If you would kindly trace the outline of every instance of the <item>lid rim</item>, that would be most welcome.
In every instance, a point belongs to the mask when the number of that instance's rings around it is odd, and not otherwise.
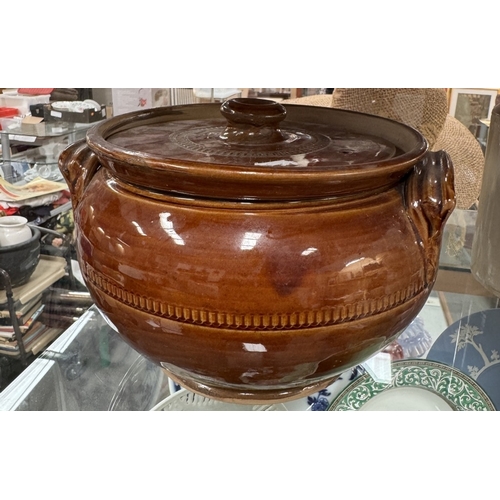
[[[400,178],[425,155],[428,149],[428,143],[421,133],[407,125],[377,116],[332,108],[323,108],[330,112],[353,118],[366,116],[375,123],[382,121],[391,122],[396,131],[403,130],[410,136],[413,148],[389,159],[361,163],[345,168],[337,164],[329,168],[322,167],[315,170],[309,166],[304,168],[280,166],[257,166],[239,165],[235,163],[211,163],[171,158],[133,151],[109,142],[107,138],[121,131],[140,125],[161,121],[165,114],[182,113],[182,109],[198,107],[202,115],[209,116],[214,110],[214,104],[195,104],[155,108],[130,113],[111,118],[89,130],[87,134],[87,145],[100,158],[102,163],[125,181],[128,173],[136,179],[141,175],[147,174],[153,188],[163,188],[175,190],[175,176],[180,175],[179,184],[184,184],[187,178],[190,183],[208,181],[213,185],[215,181],[232,186],[233,195],[239,197],[237,185],[241,185],[245,192],[268,183],[274,186],[282,183],[285,190],[289,186],[293,192],[298,187],[310,184],[319,185],[325,182],[330,183],[331,189],[328,193],[335,196],[339,191],[335,185],[340,185],[372,182],[374,190],[387,183],[387,178]],[[196,190],[192,185],[188,191],[176,189],[190,195],[196,195]],[[295,108],[315,108],[311,106],[290,105]],[[319,189],[321,196],[325,195],[324,189]],[[332,184],[332,176],[336,180]],[[339,190],[345,191],[345,186]]]

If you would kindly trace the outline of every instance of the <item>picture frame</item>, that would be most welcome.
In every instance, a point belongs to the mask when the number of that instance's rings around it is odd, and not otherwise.
[[[475,137],[479,139],[484,133],[484,120],[490,120],[492,111],[498,94],[498,89],[478,89],[452,88],[450,91],[449,114],[456,118],[468,128]]]

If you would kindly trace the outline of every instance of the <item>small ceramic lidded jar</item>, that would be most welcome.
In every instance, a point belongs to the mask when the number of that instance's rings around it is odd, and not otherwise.
[[[259,99],[233,99],[221,105],[205,104],[157,108],[115,117],[88,131],[87,139],[70,146],[60,157],[60,167],[72,193],[77,233],[77,251],[82,273],[94,300],[131,345],[163,367],[175,381],[192,390],[221,400],[251,402],[299,398],[325,387],[342,372],[366,360],[396,339],[424,305],[436,276],[442,225],[455,204],[452,166],[445,152],[428,153],[426,140],[415,129],[384,118],[336,109],[281,104]]]
[[[19,216],[5,216],[0,218],[0,246],[5,247],[19,244],[28,240],[33,236],[30,228],[28,225],[28,221],[25,217]]]

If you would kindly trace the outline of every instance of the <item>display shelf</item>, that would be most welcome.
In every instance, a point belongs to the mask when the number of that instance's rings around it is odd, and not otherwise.
[[[66,146],[79,140],[85,137],[87,130],[98,123],[68,123],[64,122],[31,124],[23,124],[18,120],[2,120],[2,128],[0,131],[0,135],[2,150],[2,164],[3,176],[7,181],[11,182],[16,179],[12,167],[12,162],[27,161],[33,153],[28,152],[24,155],[15,155],[11,154],[11,148],[16,145],[20,145],[29,146],[30,148],[43,146],[49,144],[62,146]],[[51,163],[50,159],[47,163]]]
[[[26,284],[12,288],[8,272],[0,269],[5,289],[0,291],[0,310],[7,313],[11,320],[12,334],[10,338],[5,333],[0,338],[0,355],[21,359],[22,365],[27,365],[27,355],[39,353],[59,332],[53,331],[49,332],[46,328],[40,329],[34,324],[30,324],[26,331],[22,331],[22,326],[19,321],[17,311],[22,309],[23,305],[30,304],[32,300],[40,297],[43,291],[66,274],[66,260],[59,257],[42,255],[34,273]],[[34,320],[38,319],[38,315]]]
[[[4,207],[19,207],[20,212],[27,215],[28,219],[41,231],[42,254],[37,268],[27,284],[12,290],[11,305],[4,293],[0,292],[0,310],[10,308],[14,316],[20,308],[34,297],[41,295],[44,307],[35,327],[21,331],[17,330],[11,337],[5,335],[0,341],[0,387],[4,386],[5,381],[11,379],[10,374],[24,369],[35,358],[74,321],[81,315],[80,309],[68,306],[65,302],[61,303],[52,295],[45,295],[57,283],[61,283],[71,291],[80,288],[73,277],[71,235],[52,230],[60,219],[55,217],[66,217],[65,213],[71,211],[71,202],[64,203],[65,199],[60,199],[60,205],[46,206],[50,211],[43,212],[44,207],[38,207],[42,196],[38,196],[35,204],[31,205],[31,199],[22,199],[24,203],[14,204],[4,203]],[[58,166],[59,155],[69,145],[85,137],[86,131],[96,123],[43,122],[37,123],[19,118],[1,119],[0,137],[2,146],[0,160],[1,174],[5,181],[17,188],[37,178],[61,183],[60,194],[66,186]],[[53,238],[61,238],[62,246],[50,244]],[[84,311],[90,305],[87,301]]]
[[[65,301],[47,292],[52,290],[55,283],[70,290],[75,290],[84,287],[79,285],[73,273],[71,235],[42,226],[30,223],[38,228],[40,245],[40,255],[34,271],[27,282],[12,288],[9,273],[4,269],[0,269],[2,284],[6,289],[0,290],[0,388],[12,379],[11,374],[21,371],[73,322],[84,312],[76,308],[66,307]],[[57,237],[60,241],[54,247],[51,241]],[[91,305],[92,301],[86,300],[85,309]],[[68,214],[61,214],[64,219]],[[44,221],[50,225],[52,221]]]
[[[13,141],[28,142],[28,143],[35,142],[35,140],[44,141],[48,139],[60,138],[69,134],[73,134],[86,131],[96,123],[45,122],[37,124],[24,124],[20,121],[15,119],[9,119],[7,120],[2,120],[3,125],[1,131],[2,135],[7,135],[9,140]]]
[[[88,291],[73,286],[70,278],[71,272],[67,265],[67,259],[57,256],[41,255],[39,265],[28,282],[24,285],[3,291],[0,297],[0,324],[6,326],[0,326],[0,388],[4,388],[6,384],[33,362],[47,347],[52,342],[81,316],[92,304]]]
[[[58,166],[58,158],[65,146],[61,145],[57,145],[49,150],[45,146],[33,148],[21,153],[16,154],[11,156],[10,164],[12,170],[13,184],[24,182],[29,182],[38,176],[48,180],[59,182],[64,181],[63,177]]]
[[[40,260],[33,274],[28,282],[21,286],[13,288],[13,300],[23,304],[27,302],[43,291],[66,274],[66,267],[67,263],[65,259],[60,257],[45,255],[41,255]],[[0,290],[0,307],[4,307],[7,303],[7,295],[5,290]]]
[[[108,324],[96,308],[92,306],[80,319],[69,328],[33,363],[9,386],[0,394],[0,410],[82,410],[147,410],[169,393],[168,380],[160,368],[147,360],[121,340],[119,336]]]

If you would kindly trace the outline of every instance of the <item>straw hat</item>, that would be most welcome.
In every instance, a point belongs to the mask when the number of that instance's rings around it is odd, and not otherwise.
[[[421,88],[408,88],[404,89],[390,88],[374,89],[368,88],[335,89],[333,95],[318,95],[286,100],[284,104],[299,104],[339,108],[382,116],[407,124],[419,130],[427,140],[432,151],[445,150],[450,156],[454,166],[457,208],[468,209],[477,201],[480,192],[484,165],[484,155],[478,141],[464,125],[448,113],[447,95],[445,89]]]

